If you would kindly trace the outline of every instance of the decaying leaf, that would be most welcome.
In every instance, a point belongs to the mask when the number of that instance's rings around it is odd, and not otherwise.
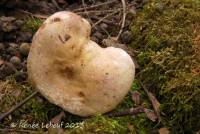
[[[135,126],[129,123],[127,126],[129,131],[132,132],[133,132],[135,128],[133,127]]]
[[[160,104],[153,94],[150,92],[149,93],[149,97],[150,99],[155,112],[158,118],[158,122],[162,121],[161,120],[160,113]]]
[[[62,118],[66,117],[65,116],[65,114],[63,110],[60,114],[51,119],[51,122],[54,123],[60,123]]]
[[[4,62],[5,61],[0,59],[0,66],[4,63]]]
[[[158,122],[162,121],[161,120],[160,113],[160,103],[159,102],[153,94],[147,90],[146,86],[141,82],[140,83],[141,85],[147,94],[149,98],[149,99],[151,102],[154,109],[156,116],[157,114]]]
[[[61,121],[63,117],[64,119],[65,115],[64,111],[63,110],[60,114],[51,119],[50,124],[52,123],[53,124],[57,124],[57,126],[55,125],[57,127],[53,128],[55,127],[49,127],[48,130],[47,134],[63,134],[64,132],[64,131],[61,126],[58,125],[61,125]]]
[[[145,107],[144,111],[146,115],[151,121],[155,122],[158,117],[157,116],[153,110],[147,109]]]
[[[159,129],[159,134],[169,134],[169,130],[166,128],[164,127]]]
[[[137,91],[135,91],[133,92],[131,98],[132,96],[132,99],[136,105],[140,105],[141,103],[141,94]]]

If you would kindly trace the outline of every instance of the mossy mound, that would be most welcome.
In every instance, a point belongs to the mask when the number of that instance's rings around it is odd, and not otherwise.
[[[88,119],[84,119],[80,117],[71,114],[65,111],[66,117],[62,120],[64,123],[64,129],[65,133],[74,134],[84,133],[85,134],[114,134],[135,133],[135,130],[138,126],[134,124],[134,118],[128,117],[130,116],[115,118],[109,118],[105,116],[99,115],[95,117]],[[45,124],[49,123],[51,119],[58,115],[62,110],[62,109],[57,106],[50,103],[39,94],[37,95],[24,104],[23,106],[19,108],[9,116],[5,118],[1,121],[0,128],[4,128],[8,127],[13,123],[17,124],[16,129],[22,129],[24,128],[18,124],[39,124],[39,128],[33,128],[34,131],[41,132],[46,132],[47,130],[46,128],[42,128],[40,124]],[[18,84],[13,77],[7,77],[4,81],[0,81],[0,115],[9,110],[18,103],[34,92],[31,86],[25,81]],[[129,108],[134,105],[131,99],[128,95],[125,100],[121,103],[115,111],[120,111],[124,109]],[[133,87],[134,90],[138,89],[138,87]],[[133,128],[129,129],[129,124]],[[23,129],[28,129],[32,130],[32,128],[25,128]]]
[[[91,119],[85,120],[82,124],[82,126],[80,126],[76,129],[73,129],[66,134],[123,134],[128,133],[128,131],[127,126],[123,125],[119,122],[119,120],[109,118],[101,116],[102,115],[97,115],[97,116]],[[132,132],[133,134],[133,129]]]
[[[27,18],[26,19],[24,25],[21,27],[22,31],[30,31],[35,33],[39,28],[42,24],[43,22],[43,20],[37,18],[29,17]]]
[[[19,108],[9,116],[4,119],[0,124],[0,128],[5,128],[6,126],[10,126],[12,122],[13,123],[20,124],[20,122],[24,122],[31,123],[35,122],[38,123],[47,123],[56,115],[61,111],[61,109],[54,105],[50,103],[42,97],[38,95],[31,99],[21,107]],[[3,113],[8,111],[14,106],[18,103],[20,102],[28,96],[34,91],[28,83],[28,82],[17,83],[13,77],[9,77],[5,80],[0,82],[0,114],[4,114]]]
[[[137,79],[143,81],[150,91],[156,94],[157,97],[161,104],[162,118],[162,122],[165,126],[169,127],[172,133],[191,133],[200,129],[200,1],[198,0],[150,0],[138,14],[133,21],[133,24],[131,28],[133,36],[133,41],[131,46],[138,51],[137,60],[140,65],[140,71],[137,75]]]

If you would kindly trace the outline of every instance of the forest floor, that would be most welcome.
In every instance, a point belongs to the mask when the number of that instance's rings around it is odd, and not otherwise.
[[[0,133],[45,133],[94,134],[123,134],[127,133],[134,134],[141,134],[158,133],[162,134],[175,133],[198,133],[200,130],[200,62],[199,56],[200,50],[200,3],[196,0],[176,0],[178,1],[164,0],[159,1],[153,0],[126,0],[126,7],[118,0],[86,0],[67,1],[65,0],[18,0],[14,1],[10,0],[2,0],[0,3]],[[61,108],[49,102],[40,94],[35,95],[19,108],[14,107],[36,91],[28,83],[27,69],[26,64],[32,38],[34,34],[48,16],[56,12],[64,10],[71,11],[84,17],[91,23],[92,27],[91,39],[104,47],[112,46],[121,48],[128,52],[132,57],[136,66],[136,77],[132,85],[131,91],[117,107],[107,115],[98,115],[88,119],[79,117],[63,111]],[[63,121],[64,126],[53,129],[44,127],[44,125],[56,120],[60,125]],[[1,119],[3,115],[13,108],[16,110]],[[123,20],[124,10],[126,8],[126,18]],[[137,111],[131,113],[133,109]]]

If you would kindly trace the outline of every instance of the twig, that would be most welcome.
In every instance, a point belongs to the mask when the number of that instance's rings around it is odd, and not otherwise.
[[[125,25],[126,15],[126,4],[125,0],[121,0],[122,5],[123,9],[123,11],[122,22],[121,27],[116,39],[118,40],[122,32]]]
[[[48,16],[39,14],[34,14],[30,12],[24,10],[18,9],[17,8],[18,11],[32,16],[40,19],[44,19],[48,18]]]
[[[12,113],[19,108],[29,100],[35,96],[38,92],[39,91],[34,91],[34,92],[23,100],[19,103],[17,104],[13,107],[7,112],[2,114],[1,116],[0,114],[0,121]]]
[[[148,90],[144,84],[140,81],[139,80],[140,84],[146,93],[148,97],[151,102],[155,112],[158,118],[158,123],[162,122],[161,121],[160,110],[159,108],[160,104],[153,94],[150,92]]]
[[[57,0],[51,0],[53,4],[54,4],[57,9],[62,10],[62,8],[60,8],[57,2],[55,1]]]
[[[107,15],[106,16],[102,18],[93,25],[91,26],[94,27],[100,23],[105,19],[119,12],[119,11],[120,10],[116,11]]]
[[[0,129],[0,132],[6,133],[7,132],[15,132],[28,133],[37,134],[40,132],[31,130],[20,129],[16,129],[4,128],[5,129]]]
[[[144,107],[140,106],[139,107],[127,109],[127,110],[114,113],[109,113],[104,115],[107,115],[109,117],[116,117],[127,116],[130,115],[128,116],[133,115],[134,115],[144,112]]]
[[[88,18],[91,22],[92,24],[92,28],[93,28],[97,29],[96,25],[101,22],[99,19],[100,22],[95,22],[97,23],[93,24],[92,19],[90,17],[85,5],[85,1],[83,0],[82,1],[82,5],[83,3],[84,10]],[[101,28],[109,37],[110,35],[109,34],[105,29]]]
[[[82,1],[82,2],[84,9],[83,7],[84,11],[85,13],[86,11],[86,13],[89,19],[89,17],[88,12],[85,5],[85,1],[83,0]]]
[[[95,5],[87,7],[83,6],[85,7],[73,10],[73,12],[87,10],[92,9],[97,7],[110,4],[116,2],[118,0],[113,0],[111,1],[107,1],[109,2],[102,3]]]
[[[96,25],[97,25],[102,22],[104,22],[102,21],[109,17],[115,14],[121,10],[117,10],[119,11],[116,11],[107,15],[104,17],[100,19],[94,24],[92,26],[93,29],[95,27],[96,29]],[[110,35],[104,28],[100,27],[108,36],[109,38],[110,36]]]
[[[82,0],[83,8],[84,6],[84,11],[85,11],[87,16],[93,26],[93,23],[90,17],[85,5],[85,1],[83,0]],[[93,27],[96,29],[97,29],[97,27]]]
[[[82,12],[76,12],[74,13],[81,14],[94,13],[106,13],[116,11],[116,10],[93,10],[95,11],[90,11],[84,12],[86,11]],[[117,9],[117,10],[121,10],[122,9]]]
[[[117,25],[117,24],[109,20],[105,19],[101,21],[103,22],[110,25]],[[92,19],[97,20],[97,21],[101,19],[102,18],[100,18],[97,16],[91,16]]]

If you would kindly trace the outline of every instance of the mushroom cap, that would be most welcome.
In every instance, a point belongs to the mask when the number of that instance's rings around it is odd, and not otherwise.
[[[135,66],[130,56],[123,50],[119,48],[110,47],[106,48],[102,48],[94,42],[90,40],[91,27],[87,20],[71,12],[62,11],[54,14],[48,18],[34,35],[28,59],[28,73],[29,79],[33,86],[47,99],[51,102],[61,107],[68,112],[81,116],[88,116],[100,113],[104,113],[109,111],[116,107],[120,103],[131,87],[135,72]]]

